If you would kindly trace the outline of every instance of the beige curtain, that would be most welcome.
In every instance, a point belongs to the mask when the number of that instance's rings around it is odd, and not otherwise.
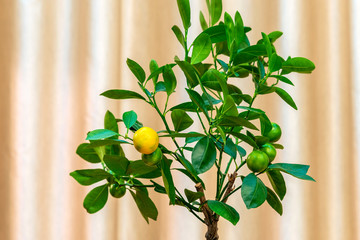
[[[0,0],[0,191],[0,239],[33,240],[93,239],[100,240],[120,239],[125,240],[151,239],[158,240],[203,239],[205,228],[183,208],[169,206],[166,197],[151,193],[159,210],[158,221],[146,225],[129,194],[119,201],[110,198],[105,208],[94,215],[88,215],[82,206],[83,199],[90,188],[81,186],[68,175],[70,171],[91,166],[75,155],[76,146],[83,141],[88,130],[100,128],[107,108],[119,116],[126,110],[137,110],[141,122],[156,129],[163,128],[154,111],[138,101],[109,101],[98,95],[111,87],[137,90],[137,85],[125,62],[127,57],[134,59],[147,69],[152,58],[163,64],[171,62],[175,55],[183,56],[180,46],[170,30],[173,24],[182,25],[175,0]],[[221,219],[220,228],[221,239],[348,240],[360,239],[360,155],[358,150],[360,145],[360,78],[358,72],[360,65],[356,57],[360,55],[360,2],[356,0],[224,0],[224,9],[232,14],[238,9],[243,16],[245,24],[254,28],[250,36],[252,43],[261,37],[260,32],[283,31],[285,36],[276,44],[282,56],[304,56],[314,60],[318,69],[311,75],[291,75],[297,88],[287,88],[299,106],[299,111],[292,110],[276,96],[261,99],[255,103],[270,113],[271,119],[281,125],[284,133],[281,141],[286,147],[279,156],[280,161],[311,164],[310,173],[318,182],[314,183],[287,178],[288,193],[284,200],[284,213],[281,218],[267,205],[254,210],[246,210],[239,193],[229,202],[240,211],[241,219],[236,227]],[[190,34],[191,41],[199,31],[198,11],[205,8],[204,1],[191,0],[193,29]],[[176,184],[192,188],[191,183],[183,182],[179,176],[175,176]],[[178,96],[169,103],[174,104],[187,97],[179,90]],[[128,148],[131,157],[139,157],[132,148]],[[206,175],[207,181],[213,181],[211,175]]]

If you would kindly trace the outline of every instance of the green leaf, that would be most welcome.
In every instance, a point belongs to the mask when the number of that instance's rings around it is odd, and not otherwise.
[[[229,91],[228,86],[226,82],[225,77],[222,73],[215,69],[210,69],[202,76],[201,81],[204,85],[205,86],[211,89],[213,89],[217,91],[221,91],[224,93],[224,97],[227,97],[225,96],[229,95]]]
[[[177,25],[175,25],[171,28],[175,35],[178,40],[183,47],[185,48],[185,39],[183,34],[180,29]]]
[[[266,199],[269,204],[275,211],[279,213],[280,217],[282,215],[283,211],[282,203],[280,201],[276,195],[270,188],[266,187],[267,189],[267,197]]]
[[[276,89],[275,91],[283,100],[293,108],[296,110],[298,109],[294,101],[290,95],[284,90],[280,88],[276,87],[275,88]]]
[[[178,109],[179,109],[190,112],[196,112],[197,108],[197,106],[192,102],[185,102],[180,104],[179,104],[171,108],[170,107],[170,111],[172,111]]]
[[[124,140],[114,139],[105,139],[103,140],[91,140],[91,143],[86,147],[89,148],[94,148],[103,146],[114,145],[126,144],[130,144],[130,143]]]
[[[241,156],[242,157],[246,156],[246,150],[240,146],[236,145],[238,151]]]
[[[86,169],[82,170],[77,170],[70,173],[70,177],[71,175],[79,184],[87,186],[103,180],[109,177],[112,177],[112,175],[102,169]]]
[[[264,45],[260,44],[261,45],[253,45],[246,48],[245,48],[237,53],[234,58],[233,64],[236,65],[252,62],[256,61],[258,57],[263,56],[267,56],[267,53],[266,48]],[[246,66],[241,66],[244,67]]]
[[[202,30],[206,30],[208,27],[208,26],[202,11],[200,11],[199,20],[200,20],[200,24],[202,28]]]
[[[191,13],[189,0],[177,0],[177,2],[178,8],[180,13],[184,28],[187,30],[191,25],[190,16],[191,18]]]
[[[86,140],[98,140],[108,138],[115,136],[119,136],[119,134],[110,130],[106,129],[96,129],[98,130],[94,130],[88,133],[87,136]]]
[[[140,99],[145,100],[145,98],[139,94],[135,92],[127,90],[126,90],[112,89],[114,90],[109,90],[104,92],[101,94],[100,95],[104,96],[111,99]]]
[[[135,76],[139,81],[139,82],[143,83],[145,81],[146,77],[145,72],[141,66],[139,64],[132,60],[128,58],[126,62],[129,68]]]
[[[131,110],[132,111],[128,111],[124,113],[123,114],[123,121],[127,129],[129,129],[136,123],[137,119],[137,114],[135,112]]]
[[[177,109],[171,112],[171,117],[174,127],[175,131],[178,132],[182,131],[188,128],[192,125],[194,121],[192,119],[184,110]]]
[[[273,143],[272,145],[277,149],[284,149],[284,146],[280,144],[277,144]]]
[[[176,62],[181,69],[185,75],[188,83],[192,88],[198,85],[199,83],[198,77],[195,69],[191,64],[185,61],[180,61],[176,60]]]
[[[228,133],[247,143],[252,146],[256,148],[258,148],[258,147],[255,141],[251,138],[243,134],[235,132],[230,132]]]
[[[247,208],[247,209],[256,208],[263,204],[267,197],[267,191],[266,187],[262,181],[257,177],[256,177],[254,173],[249,173],[251,174],[247,175],[243,181],[241,190],[241,194],[244,202]]]
[[[272,46],[269,39],[268,35],[262,32],[261,34],[262,34],[264,44],[266,48],[267,53],[267,57],[268,56],[270,57],[272,54]]]
[[[170,201],[170,202],[173,206],[175,203],[176,194],[175,193],[175,188],[172,176],[170,170],[170,164],[169,160],[164,157],[161,160],[161,169],[162,177],[166,191],[169,197]]]
[[[107,167],[118,176],[124,176],[128,167],[129,163],[129,160],[125,157],[114,155],[104,155],[104,161]]]
[[[104,118],[104,125],[105,129],[107,129],[117,133],[119,132],[118,130],[118,126],[115,116],[109,111],[107,111]]]
[[[254,108],[243,106],[237,106],[237,108],[242,109],[243,109],[253,112],[262,114],[266,113],[264,111],[260,109]]]
[[[273,75],[269,76],[277,79],[278,79],[278,80],[293,86],[295,85],[287,78],[283,76],[279,75]]]
[[[215,146],[213,142],[210,138],[206,137],[204,137],[198,141],[194,148],[191,158],[194,168],[198,174],[203,173],[207,171],[215,164],[216,158],[216,150]]]
[[[155,220],[157,219],[158,213],[157,209],[155,205],[148,195],[145,191],[139,190],[137,189],[135,194],[133,191],[130,191],[131,194],[141,214],[147,222],[148,224],[149,222],[148,218]]]
[[[156,178],[161,176],[161,172],[160,169],[155,166],[149,166],[145,164],[142,160],[139,160],[135,161],[130,161],[126,173],[126,175],[132,175],[137,178]]]
[[[193,50],[191,60],[191,64],[196,64],[201,62],[206,59],[209,55],[211,51],[212,42],[208,34],[204,33],[202,33],[194,40],[193,45]]]
[[[266,172],[269,180],[273,188],[280,198],[282,201],[286,193],[286,186],[285,181],[280,171],[278,170],[272,170],[268,169]]]
[[[155,88],[155,93],[160,92],[166,92],[166,90],[165,83],[162,81],[160,81],[156,83]]]
[[[241,46],[241,44],[245,39],[244,25],[243,22],[242,18],[239,12],[237,11],[235,15],[235,19],[234,32],[235,36],[236,50]]]
[[[224,21],[226,36],[228,49],[230,50],[230,54],[232,57],[232,50],[231,52],[232,43],[234,40],[234,23],[230,15],[226,12],[225,11],[224,17]]]
[[[284,163],[274,163],[276,164],[272,164],[267,168],[278,170],[289,174],[297,178],[305,180],[315,181],[311,176],[307,175],[307,172],[309,168],[309,165],[296,164]]]
[[[200,109],[205,115],[209,120],[208,111],[207,113],[207,108],[204,101],[201,96],[200,96],[198,92],[194,91],[195,90],[186,89],[187,92],[190,98]]]
[[[269,118],[268,118],[266,114],[262,114],[259,116],[261,127],[261,133],[263,136],[267,134],[267,133],[271,131],[272,127],[272,124]]]
[[[175,75],[172,69],[169,65],[166,65],[166,67],[164,69],[163,75],[166,91],[168,95],[172,94],[175,90],[177,83]]]
[[[284,34],[280,31],[275,31],[273,32],[272,32],[269,34],[268,35],[270,42],[273,43]]]
[[[215,25],[219,20],[221,16],[222,12],[222,0],[211,0],[210,5],[210,7],[211,25]]]
[[[150,180],[155,186],[154,191],[155,191],[162,194],[167,194],[166,191],[166,189],[164,187],[152,180]]]
[[[85,198],[83,204],[84,208],[88,211],[86,212],[91,213],[89,214],[95,213],[100,210],[104,207],[107,201],[108,197],[108,184],[104,184],[104,185],[99,186],[90,191]]]
[[[225,99],[224,103],[222,107],[222,114],[226,117],[237,117],[238,115],[237,107],[236,106],[234,101],[232,97],[228,95],[228,96],[225,97]]]
[[[219,123],[220,126],[231,126],[229,127],[243,126],[251,129],[258,130],[257,127],[247,120],[241,117],[234,117],[224,116]]]
[[[83,143],[79,145],[76,151],[76,155],[77,154],[83,159],[91,163],[97,163],[101,162],[101,161],[96,153],[94,149],[90,148],[88,148],[89,143]]]
[[[203,195],[204,197],[204,193],[202,192],[194,192],[190,190],[186,189],[185,188],[184,192],[189,202],[190,203],[191,203],[197,200],[198,199],[200,199]]]
[[[180,138],[197,137],[204,137],[205,135],[200,133],[190,132],[188,133],[174,133],[163,135],[159,135],[159,137],[169,137]]]
[[[212,43],[217,43],[221,42],[226,41],[226,36],[225,27],[222,23],[221,25],[211,26],[213,27],[208,28],[202,32],[208,34],[210,38]]]
[[[294,57],[296,58],[291,58],[282,63],[282,67],[283,71],[284,71],[287,73],[293,72],[304,73],[311,73],[315,68],[315,66],[313,62],[308,59],[300,57]]]
[[[151,74],[152,73],[158,70],[159,68],[157,63],[153,58],[150,62],[149,66],[150,70]],[[154,85],[155,85],[158,79],[158,75],[153,77],[152,78]]]
[[[280,57],[275,53],[273,53],[270,58],[269,61],[269,68],[270,72],[275,72],[281,69],[282,65],[283,59]]]
[[[207,203],[210,209],[225,219],[229,221],[234,225],[236,225],[240,218],[240,216],[238,212],[232,207],[222,202],[217,201],[213,200],[208,200]]]

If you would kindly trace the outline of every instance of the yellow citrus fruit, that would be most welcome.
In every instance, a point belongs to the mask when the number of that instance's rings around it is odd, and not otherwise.
[[[142,154],[142,159],[146,165],[151,166],[153,166],[157,164],[161,161],[162,157],[162,152],[159,147],[153,153],[149,154]]]
[[[150,154],[152,153],[158,148],[159,140],[158,134],[152,128],[148,127],[143,127],[136,131],[133,138],[133,142],[136,149],[141,153],[146,154]]]

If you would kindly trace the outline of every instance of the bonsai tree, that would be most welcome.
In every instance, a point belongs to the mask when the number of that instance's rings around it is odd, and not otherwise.
[[[88,132],[85,143],[80,144],[76,152],[82,158],[92,164],[96,164],[96,168],[77,170],[69,174],[79,183],[86,186],[103,181],[103,184],[92,189],[85,198],[83,204],[88,213],[94,213],[103,208],[107,201],[109,193],[112,197],[120,198],[126,194],[131,194],[141,214],[149,224],[149,219],[157,220],[158,210],[150,197],[149,191],[169,196],[169,204],[186,208],[191,214],[208,227],[205,236],[207,240],[219,239],[217,224],[221,217],[235,225],[239,222],[239,213],[226,202],[231,197],[241,198],[233,193],[241,191],[241,197],[247,209],[260,207],[265,201],[281,216],[283,211],[281,202],[287,192],[283,174],[288,174],[300,179],[315,181],[307,174],[309,165],[284,163],[275,157],[278,151],[284,148],[278,141],[282,134],[280,126],[270,120],[266,113],[259,108],[253,108],[253,102],[262,95],[276,94],[292,108],[298,109],[293,99],[281,86],[294,84],[285,76],[291,72],[310,73],[315,69],[315,65],[308,59],[300,57],[290,57],[284,58],[278,55],[275,46],[276,40],[282,36],[282,32],[261,33],[261,38],[252,44],[246,35],[252,28],[245,26],[239,11],[233,17],[225,12],[222,19],[222,0],[206,0],[208,14],[199,13],[202,31],[193,42],[188,42],[188,33],[191,25],[189,0],[177,0],[178,7],[183,24],[182,28],[175,25],[171,28],[184,50],[184,56],[175,56],[174,62],[160,67],[154,59],[149,62],[150,73],[148,77],[140,65],[131,59],[127,59],[127,64],[139,86],[139,92],[120,89],[109,90],[100,94],[104,97],[117,100],[134,99],[148,103],[149,107],[155,109],[163,123],[164,129],[152,129],[142,124],[135,111],[128,111],[117,117],[108,110],[105,115],[104,128]],[[180,172],[184,178],[190,179],[195,186],[190,189],[179,189],[173,178],[173,172]],[[186,91],[189,98],[174,106],[169,106],[168,101],[175,91]],[[230,78],[234,81],[247,81],[254,86],[254,92],[248,94],[229,82]],[[213,168],[216,168],[216,186],[208,185],[202,179],[202,174]],[[138,159],[129,159],[121,146],[125,144],[130,144],[139,152]],[[159,138],[170,138],[176,147],[170,147],[159,143]],[[186,131],[196,120],[201,124],[202,131]],[[157,99],[166,95],[165,107],[158,106]],[[187,88],[177,89],[177,81],[185,81]],[[180,68],[184,75],[175,77],[173,68]],[[205,190],[216,188],[216,196],[209,196]],[[247,168],[248,175],[239,175],[239,169]],[[260,178],[268,178],[271,186],[266,186]]]

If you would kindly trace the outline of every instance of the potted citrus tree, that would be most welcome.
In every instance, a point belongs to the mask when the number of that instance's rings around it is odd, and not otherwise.
[[[283,211],[281,202],[286,194],[286,187],[283,174],[288,174],[300,179],[315,181],[307,174],[309,165],[285,163],[276,158],[277,152],[284,148],[278,141],[282,134],[280,126],[271,121],[263,109],[253,107],[254,101],[263,95],[276,94],[292,108],[297,109],[295,102],[283,88],[285,84],[294,85],[286,75],[293,72],[302,73],[311,73],[316,67],[309,59],[299,57],[280,57],[275,48],[276,40],[282,36],[282,32],[261,33],[261,38],[252,43],[246,34],[252,29],[244,25],[243,20],[239,12],[232,16],[227,13],[222,14],[222,0],[206,0],[208,14],[199,13],[202,30],[192,43],[188,41],[188,33],[191,25],[189,0],[177,0],[183,27],[173,26],[172,30],[184,50],[184,56],[175,56],[173,62],[159,67],[155,60],[150,60],[148,77],[140,65],[129,58],[126,62],[139,86],[139,92],[120,89],[114,89],[103,92],[101,96],[117,100],[135,99],[146,102],[150,108],[154,108],[163,123],[164,128],[154,130],[142,124],[135,111],[128,111],[119,116],[107,111],[104,121],[104,127],[88,132],[85,143],[80,144],[76,151],[79,156],[90,163],[95,164],[95,168],[76,170],[69,174],[80,184],[87,186],[103,181],[103,183],[92,189],[85,198],[83,204],[88,213],[94,213],[105,207],[109,194],[115,198],[120,198],[127,194],[131,194],[141,214],[149,224],[149,219],[157,220],[158,210],[149,195],[150,191],[168,196],[169,204],[185,208],[195,217],[207,226],[206,240],[219,239],[217,222],[222,218],[236,225],[239,220],[239,212],[226,202],[231,197],[241,197],[247,209],[256,208],[267,202],[280,216]],[[184,178],[190,179],[194,184],[192,189],[179,189],[173,178],[173,172],[180,172]],[[243,78],[255,87],[253,93],[246,93],[228,80]],[[168,101],[175,91],[186,91],[188,99],[174,106],[169,106]],[[212,168],[216,168],[216,185],[208,185],[202,179],[202,175]],[[129,159],[122,148],[123,144],[131,144],[139,153],[139,159]],[[163,108],[156,103],[160,92],[166,92],[166,103]],[[159,138],[170,138],[176,148],[171,148],[159,143]],[[195,121],[200,123],[202,131],[188,131]],[[186,81],[186,89],[177,89],[177,81]],[[175,76],[173,68],[179,68],[183,72],[183,76]],[[210,197],[205,190],[215,188],[216,195]],[[247,174],[243,175],[239,174],[239,169],[248,168]],[[260,178],[269,178],[270,185],[266,186]],[[240,190],[242,196],[232,195]]]

